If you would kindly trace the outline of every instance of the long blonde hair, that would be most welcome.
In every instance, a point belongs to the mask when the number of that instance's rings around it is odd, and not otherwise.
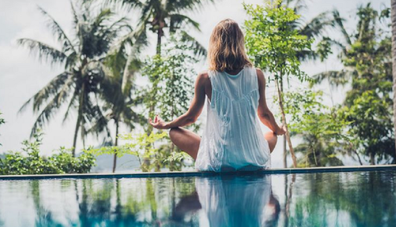
[[[210,38],[208,55],[209,67],[210,70],[214,70],[222,72],[225,71],[229,71],[241,69],[246,66],[252,66],[251,62],[248,58],[245,51],[244,40],[244,36],[241,30],[236,22],[230,19],[226,19],[219,22],[215,27],[212,33]]]

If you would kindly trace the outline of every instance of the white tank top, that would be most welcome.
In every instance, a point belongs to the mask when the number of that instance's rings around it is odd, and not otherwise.
[[[212,88],[211,102],[207,98],[207,120],[203,136],[202,136],[195,166],[198,171],[213,171],[218,172],[222,171],[267,169],[270,165],[270,150],[267,142],[264,137],[257,114],[258,103],[259,99],[258,80],[255,67],[245,67],[236,75],[231,75],[225,72],[211,71],[208,72]]]

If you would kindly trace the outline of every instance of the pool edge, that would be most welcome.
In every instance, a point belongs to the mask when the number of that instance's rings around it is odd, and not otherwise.
[[[292,168],[274,169],[270,169],[254,172],[238,172],[220,173],[208,172],[186,171],[162,172],[143,172],[121,173],[98,173],[76,174],[54,174],[32,175],[0,175],[0,180],[4,180],[49,179],[76,178],[145,178],[168,177],[201,177],[219,175],[253,175],[276,174],[286,174],[309,173],[332,172],[347,172],[370,171],[396,170],[396,165],[377,165],[375,166],[351,166],[323,167],[301,168]]]

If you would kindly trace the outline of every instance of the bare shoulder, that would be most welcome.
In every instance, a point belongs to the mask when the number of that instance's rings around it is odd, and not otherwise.
[[[262,86],[260,85],[265,84],[265,78],[264,74],[261,69],[257,68],[256,67],[256,72],[258,79],[259,86]]]
[[[196,83],[200,85],[207,86],[209,83],[210,85],[210,80],[209,75],[207,71],[202,71],[204,72],[199,73],[196,80],[198,82]]]
[[[203,71],[199,73],[198,76],[199,78],[203,79],[207,80],[205,79],[209,79],[209,76],[208,71]]]

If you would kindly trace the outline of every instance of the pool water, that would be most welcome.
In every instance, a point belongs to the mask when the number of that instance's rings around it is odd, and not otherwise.
[[[371,172],[352,172],[275,175],[231,176],[156,178],[122,178],[23,180],[0,180],[0,226],[20,227],[33,226],[178,226],[236,226],[240,227],[259,226],[396,226],[396,171]]]

